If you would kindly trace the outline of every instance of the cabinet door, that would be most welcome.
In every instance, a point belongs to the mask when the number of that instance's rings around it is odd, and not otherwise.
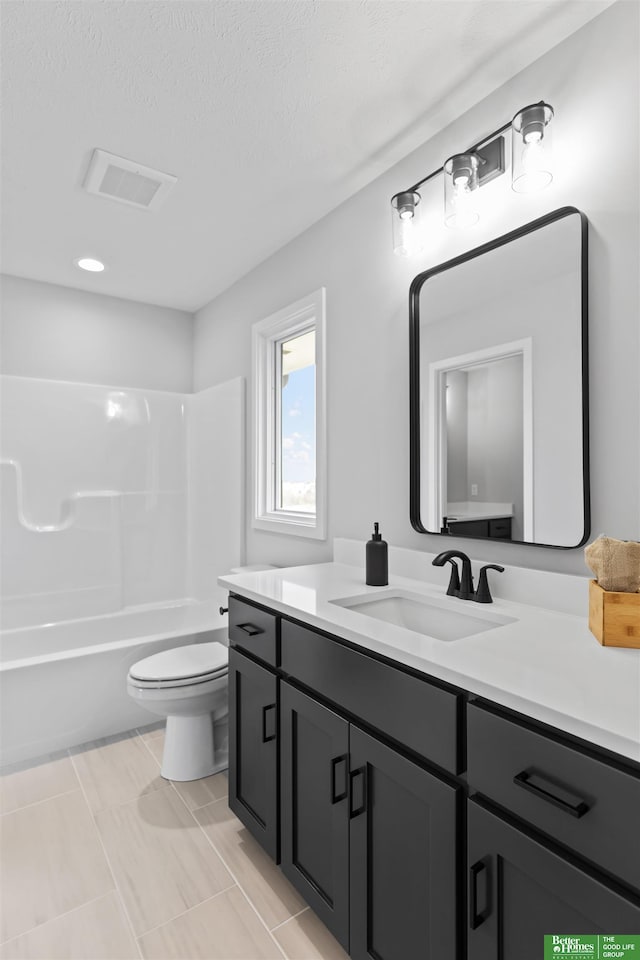
[[[640,930],[640,908],[588,874],[475,802],[468,803],[469,912],[468,960],[539,960],[543,953],[544,935],[635,934]]]
[[[349,724],[330,710],[282,681],[280,703],[281,731],[281,804],[282,870],[345,949],[349,947],[348,882],[348,770]]]
[[[457,957],[457,852],[456,829],[459,791],[353,726],[350,730],[350,841],[351,957],[355,960],[438,960]]]
[[[231,647],[229,653],[229,806],[271,856],[278,860],[277,785],[277,678],[273,673],[255,663]]]

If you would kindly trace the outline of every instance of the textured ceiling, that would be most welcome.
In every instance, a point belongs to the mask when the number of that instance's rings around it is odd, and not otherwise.
[[[475,0],[197,0],[25,0],[2,0],[3,178],[2,269],[7,273],[189,310],[195,310],[608,5],[609,0]],[[158,212],[142,211],[84,193],[81,186],[92,151],[96,146],[177,176],[178,183]],[[110,268],[102,275],[83,275],[72,263],[82,255],[102,258]]]

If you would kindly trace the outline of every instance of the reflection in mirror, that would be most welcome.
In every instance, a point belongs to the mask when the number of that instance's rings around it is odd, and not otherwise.
[[[415,278],[411,290],[412,398],[412,436],[411,517],[414,527],[422,532],[498,539],[563,547],[577,547],[589,537],[588,508],[586,378],[586,219],[574,208],[565,208]]]
[[[523,343],[519,350],[514,343],[504,355],[498,348],[492,356],[482,359],[472,354],[452,360],[440,374],[437,390],[445,390],[444,416],[437,424],[445,432],[441,442],[446,446],[446,458],[440,466],[444,492],[433,515],[434,526],[442,512],[444,532],[457,533],[461,524],[492,520],[494,532],[499,522],[505,539],[530,540],[532,536],[531,484],[524,485],[525,432],[530,452],[532,427],[530,402],[524,405],[524,366],[527,365],[527,386],[530,386],[530,343]]]

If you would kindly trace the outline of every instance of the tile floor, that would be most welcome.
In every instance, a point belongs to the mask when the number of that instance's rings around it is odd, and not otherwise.
[[[346,954],[228,808],[226,773],[189,783],[172,783],[159,776],[164,730],[155,727],[100,741],[7,770],[0,779],[0,960],[161,960],[346,960]]]

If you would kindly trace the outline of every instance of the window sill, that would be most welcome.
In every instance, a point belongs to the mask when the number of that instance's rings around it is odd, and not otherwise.
[[[315,515],[306,517],[300,514],[294,513],[279,512],[275,514],[269,514],[253,518],[252,527],[263,531],[298,536],[313,539],[326,540],[326,533],[324,524],[319,523]]]

